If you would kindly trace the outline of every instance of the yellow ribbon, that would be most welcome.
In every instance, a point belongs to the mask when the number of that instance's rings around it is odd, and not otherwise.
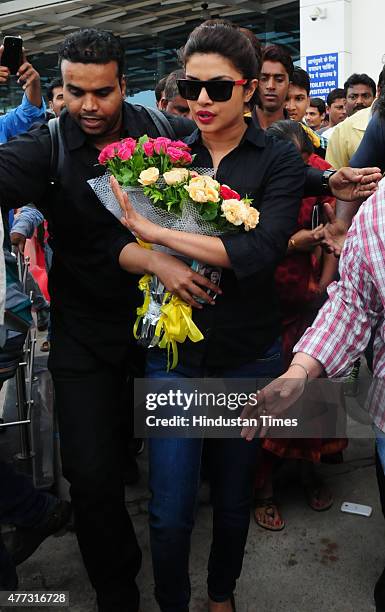
[[[192,342],[197,342],[203,339],[203,335],[195,324],[192,319],[192,308],[186,303],[178,297],[166,291],[161,308],[161,314],[155,330],[155,335],[160,338],[158,347],[167,349],[168,358],[167,371],[176,367],[178,360],[178,352],[177,343],[183,343],[188,337]],[[137,317],[133,329],[134,337],[139,340],[138,329],[141,320],[148,310],[151,297],[150,286],[152,279],[152,275],[146,274],[139,279],[138,287],[144,293],[144,300],[142,306],[138,307],[136,311]],[[141,247],[151,249],[152,245],[137,238],[137,241]],[[170,368],[170,349],[172,353],[172,363]]]
[[[178,361],[178,352],[177,343],[184,343],[188,337],[193,342],[201,341],[204,337],[192,319],[192,308],[177,296],[171,295],[167,292],[164,297],[163,304],[161,308],[161,315],[156,327],[155,335],[160,337],[159,348],[167,348],[168,360],[167,370],[174,369]],[[170,367],[170,349],[172,353],[172,363]]]
[[[140,246],[147,249],[152,249],[152,244],[143,241],[137,237],[136,238],[136,239],[139,245]]]
[[[138,307],[136,311],[137,317],[134,325],[133,332],[135,339],[139,339],[137,332],[139,324],[141,319],[147,311],[149,306],[150,300],[150,289],[151,275],[145,274],[139,281],[138,286],[140,290],[144,293],[144,301],[141,307]],[[142,248],[151,249],[153,244],[147,243],[136,237],[138,243]]]
[[[138,285],[139,289],[143,292],[144,296],[144,301],[142,305],[136,309],[137,318],[134,325],[133,332],[135,339],[140,339],[137,332],[140,321],[147,311],[150,303],[150,284],[152,279],[152,275],[147,274],[140,278]]]

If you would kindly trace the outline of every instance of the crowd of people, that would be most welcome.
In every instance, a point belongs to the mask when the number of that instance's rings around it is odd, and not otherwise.
[[[244,378],[279,378],[260,393],[263,401],[280,415],[290,400],[298,397],[309,377],[348,375],[374,335],[374,375],[383,377],[383,207],[384,187],[378,184],[385,166],[383,69],[377,86],[367,74],[352,74],[341,89],[332,90],[325,101],[310,96],[310,79],[283,48],[271,44],[264,49],[251,31],[220,20],[208,20],[193,30],[180,53],[181,67],[161,79],[155,89],[156,103],[171,130],[190,148],[196,167],[213,169],[217,180],[251,199],[259,214],[259,224],[251,231],[208,236],[162,228],[137,213],[117,183],[111,185],[122,210],[123,223],[104,208],[86,182],[105,173],[97,158],[104,147],[125,137],[164,136],[161,125],[145,108],[125,102],[124,50],[119,39],[104,30],[86,29],[67,35],[58,49],[60,76],[47,91],[51,116],[57,116],[62,162],[52,169],[52,140],[38,75],[28,62],[19,67],[19,79],[26,91],[21,106],[0,118],[0,196],[5,231],[4,248],[24,250],[25,241],[40,227],[49,272],[50,322],[45,347],[54,384],[64,475],[69,481],[76,534],[83,560],[96,595],[99,612],[138,612],[140,600],[136,579],[143,557],[124,500],[126,456],[132,434],[133,378],[144,376],[151,379]],[[200,478],[203,449],[210,484],[213,523],[207,582],[209,612],[235,611],[235,588],[241,572],[252,504],[257,525],[276,532],[286,526],[273,493],[273,478],[278,459],[300,459],[306,498],[313,511],[328,510],[334,499],[315,468],[324,456],[341,458],[347,439],[259,439],[248,429],[235,438],[151,438],[148,444],[150,502],[149,525],[156,600],[162,612],[188,612],[190,599],[189,556]],[[0,466],[0,523],[14,523],[19,535],[19,549],[8,551],[0,539],[0,589],[11,590],[17,587],[16,565],[30,555],[44,538],[61,528],[69,518],[69,504],[37,491],[2,459]],[[180,345],[178,366],[169,371],[164,350],[139,348],[133,336],[138,274],[155,274],[167,289],[192,307],[194,321],[204,333],[203,341]],[[17,366],[21,340],[10,327],[2,349],[6,364],[2,379],[10,377]],[[173,253],[222,269],[218,285],[196,271]],[[383,437],[376,437],[381,499],[385,500]],[[377,612],[385,610],[385,572],[375,587]],[[168,253],[145,249],[142,242],[166,246]],[[8,70],[0,66],[0,83],[8,79]],[[9,229],[9,210],[19,211]],[[233,317],[240,304],[247,317]]]

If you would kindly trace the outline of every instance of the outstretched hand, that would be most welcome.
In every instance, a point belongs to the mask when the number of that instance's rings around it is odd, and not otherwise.
[[[110,179],[110,184],[113,192],[120,206],[122,213],[121,223],[131,231],[136,237],[145,242],[151,243],[160,244],[160,238],[163,228],[148,220],[135,210],[130,201],[127,193],[123,191],[115,177],[111,176]]]
[[[370,168],[361,168],[361,169],[345,167],[340,169],[330,177],[329,185],[332,193],[335,197],[345,201],[363,200],[368,198],[376,191],[378,184],[382,177],[380,169],[376,167]]]
[[[274,417],[281,416],[303,393],[305,386],[305,379],[300,377],[294,377],[289,371],[280,377],[274,380],[261,390],[258,394],[258,402],[256,406],[246,405],[240,417],[249,419],[254,418],[258,419],[258,427],[250,426],[241,428],[241,437],[251,442],[257,433],[259,437],[266,437],[269,429],[268,416]]]
[[[329,203],[324,203],[323,207],[323,211],[327,219],[327,222],[324,226],[321,234],[315,236],[320,238],[322,247],[329,253],[333,253],[337,257],[339,257],[342,251],[349,227],[345,221],[337,218],[333,208]]]

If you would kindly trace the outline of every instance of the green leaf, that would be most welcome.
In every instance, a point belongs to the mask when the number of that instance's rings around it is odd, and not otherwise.
[[[204,220],[208,221],[212,221],[217,217],[218,209],[218,203],[211,202],[207,202],[207,203],[202,204],[201,211],[201,216]]]

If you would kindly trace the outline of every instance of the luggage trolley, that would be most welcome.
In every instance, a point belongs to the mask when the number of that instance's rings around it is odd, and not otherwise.
[[[29,460],[31,465],[33,481],[36,487],[37,482],[36,475],[36,465],[35,461],[36,453],[34,435],[32,424],[33,420],[33,406],[34,402],[32,394],[32,389],[36,342],[36,328],[33,326],[29,326],[23,348],[23,352],[15,374],[16,398],[16,408],[17,420],[0,422],[0,431],[4,428],[19,427],[19,451],[16,455],[17,459],[23,461]],[[30,262],[29,257],[24,257],[19,253],[17,253],[17,263],[19,280],[26,294],[26,280]],[[7,317],[12,325],[12,313],[7,312]],[[19,322],[15,316],[15,322],[16,330]],[[13,379],[8,379],[6,384]]]

